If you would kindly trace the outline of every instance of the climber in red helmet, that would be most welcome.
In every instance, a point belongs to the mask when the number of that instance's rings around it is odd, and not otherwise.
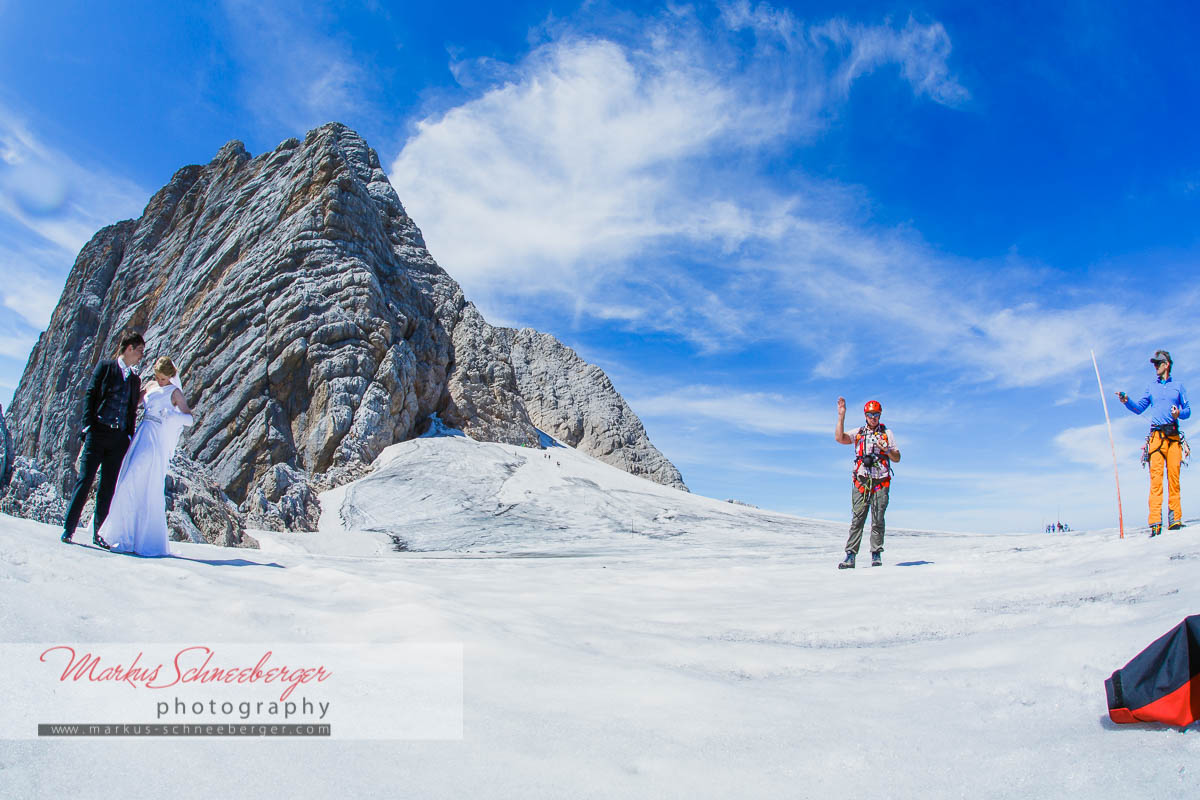
[[[854,445],[856,455],[853,472],[852,517],[845,558],[839,565],[839,569],[854,568],[856,556],[860,547],[863,529],[868,511],[871,515],[871,540],[872,566],[882,566],[882,554],[885,528],[884,515],[888,504],[892,462],[900,462],[900,455],[893,432],[880,422],[882,407],[878,401],[872,400],[864,405],[865,424],[852,434],[845,433],[846,400],[839,396],[837,405],[838,413],[834,439],[841,444]]]

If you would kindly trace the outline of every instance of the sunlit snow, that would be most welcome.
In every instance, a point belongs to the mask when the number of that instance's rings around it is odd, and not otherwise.
[[[1200,730],[1114,725],[1107,720],[1103,680],[1200,605],[1200,526],[1148,540],[1143,531],[996,535],[889,531],[883,567],[838,571],[847,523],[801,519],[666,489],[557,445],[540,451],[441,435],[394,445],[381,455],[374,474],[323,495],[319,533],[256,533],[259,552],[172,542],[173,558],[143,559],[60,544],[53,526],[0,517],[1,639],[11,642],[231,641],[376,642],[461,642],[465,645],[464,735],[461,741],[27,739],[0,744],[0,778],[5,796],[670,797],[1186,797],[1200,785]],[[899,484],[892,504],[905,503]]]

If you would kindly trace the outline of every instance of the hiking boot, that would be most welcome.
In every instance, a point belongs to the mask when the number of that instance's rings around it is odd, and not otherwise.
[[[851,569],[855,568],[855,553],[847,551],[844,560],[838,564],[838,569]]]
[[[65,530],[60,537],[60,541],[63,543],[72,543],[73,539],[72,540],[73,534]]]
[[[111,550],[110,545],[96,532],[93,537],[93,544],[105,550]]]
[[[1162,530],[1162,523],[1155,523],[1150,525],[1150,537],[1152,538],[1161,534]]]
[[[1180,530],[1184,525],[1180,522],[1175,522],[1168,525],[1168,530]]]
[[[878,567],[882,566],[882,560],[881,555],[882,551],[873,551],[871,555],[871,567]]]

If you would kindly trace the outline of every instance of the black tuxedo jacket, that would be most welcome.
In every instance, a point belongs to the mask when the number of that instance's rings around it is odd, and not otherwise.
[[[87,392],[84,425],[94,430],[99,423],[97,415],[106,393],[119,387],[125,382],[121,368],[116,359],[107,359],[98,363],[95,369]],[[134,431],[138,404],[140,397],[140,380],[137,374],[131,369],[129,377],[130,388],[128,405],[123,432],[131,436]]]

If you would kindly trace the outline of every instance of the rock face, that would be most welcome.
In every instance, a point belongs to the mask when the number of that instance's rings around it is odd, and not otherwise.
[[[678,488],[684,487],[680,473],[650,442],[641,421],[618,393],[603,370],[580,359],[575,353],[552,336],[528,329],[518,331],[504,330],[518,389],[530,419],[537,428],[568,444],[629,473],[655,476],[658,482]]]
[[[245,534],[242,518],[238,508],[220,488],[210,471],[178,450],[170,462],[165,481],[168,526],[172,540],[236,547],[258,548],[257,541]]]
[[[602,373],[548,335],[491,327],[465,298],[458,284],[435,263],[388,181],[375,152],[355,133],[333,122],[253,159],[239,142],[228,143],[208,165],[184,167],[151,199],[142,217],[102,229],[80,252],[47,331],[40,337],[20,382],[9,416],[15,450],[43,471],[50,486],[65,496],[72,482],[84,393],[95,361],[112,355],[123,330],[139,329],[147,340],[145,365],[168,353],[177,365],[197,422],[181,438],[180,452],[207,475],[195,484],[226,495],[249,521],[263,528],[311,529],[320,511],[315,492],[361,475],[383,447],[419,434],[433,413],[477,439],[538,446],[537,427],[624,470],[683,489],[679,472],[650,444],[642,425]],[[204,538],[219,541],[227,534],[212,520]]]
[[[54,487],[46,474],[39,469],[30,459],[18,456],[15,460],[3,495],[0,499],[0,512],[54,525],[62,525],[66,514],[66,506],[60,494]]]
[[[8,484],[14,465],[14,456],[11,438],[4,417],[3,408],[0,404],[0,490],[4,489]]]

